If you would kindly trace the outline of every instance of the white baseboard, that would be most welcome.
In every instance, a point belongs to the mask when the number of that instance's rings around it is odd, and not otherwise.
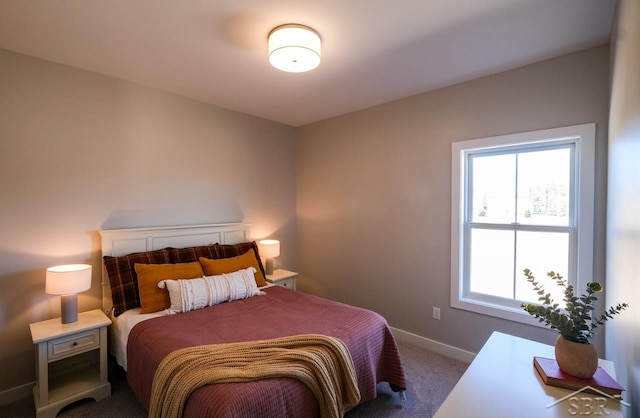
[[[426,349],[451,358],[470,364],[477,354],[462,349],[439,342],[425,337],[392,327],[391,329],[395,338],[399,341]]]
[[[31,382],[26,384],[19,386],[0,392],[0,406],[4,406],[32,396],[33,394],[33,388],[36,382]]]

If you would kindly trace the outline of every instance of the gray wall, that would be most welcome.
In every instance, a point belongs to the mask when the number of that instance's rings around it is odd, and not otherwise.
[[[622,386],[626,388],[624,399],[631,404],[631,408],[623,408],[629,417],[640,417],[640,262],[638,258],[640,253],[640,52],[640,4],[637,0],[622,0],[619,5],[617,29],[615,33],[612,52],[613,59],[611,107],[609,139],[609,173],[607,235],[607,304],[612,305],[622,302],[630,302],[631,308],[606,325],[606,352],[608,357],[615,362],[617,377]]]
[[[552,331],[450,308],[451,143],[455,141],[592,122],[596,122],[596,186],[594,270],[596,278],[604,278],[606,174],[609,89],[609,53],[607,45],[584,51],[312,124],[298,129],[297,175],[298,263],[302,275],[298,283],[300,289],[377,311],[385,316],[392,326],[433,340],[474,352],[479,350],[493,330],[497,330],[552,343],[558,335]],[[433,305],[441,308],[441,321],[431,319]],[[603,343],[601,335],[596,342],[601,351]]]
[[[278,266],[300,270],[299,289],[381,312],[394,327],[475,353],[494,329],[551,343],[555,332],[449,308],[450,240],[450,145],[453,141],[591,122],[597,122],[596,209],[594,270],[597,277],[604,277],[605,206],[607,157],[609,50],[603,46],[313,124],[297,129],[149,89],[145,87],[0,50],[0,199],[0,286],[0,370],[0,395],[21,385],[28,391],[34,378],[33,351],[27,324],[59,315],[59,297],[44,295],[44,272],[47,266],[70,262],[87,262],[99,267],[100,244],[97,229],[233,221],[253,222],[253,236],[281,238],[283,247]],[[81,311],[101,306],[99,269],[95,267],[92,290],[80,295]],[[431,320],[432,305],[442,308],[442,321]]]
[[[115,79],[0,50],[0,289],[0,402],[16,394],[6,392],[19,386],[19,393],[29,395],[34,377],[34,351],[28,323],[59,316],[60,297],[44,293],[45,268],[75,261],[94,265],[92,289],[79,295],[79,307],[82,311],[101,307],[99,229],[244,221],[252,223],[252,235],[257,238],[268,236],[282,240],[282,254],[275,265],[295,269],[295,130],[290,127],[186,99]]]

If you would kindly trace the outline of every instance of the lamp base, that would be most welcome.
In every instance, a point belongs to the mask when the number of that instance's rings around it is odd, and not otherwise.
[[[268,275],[272,275],[273,273],[273,258],[266,258],[265,261],[265,273]]]
[[[76,322],[78,318],[77,294],[70,294],[66,295],[61,295],[61,323],[66,324]]]

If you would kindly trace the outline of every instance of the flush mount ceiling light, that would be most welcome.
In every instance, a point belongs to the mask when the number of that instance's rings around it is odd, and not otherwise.
[[[277,69],[288,72],[304,72],[309,71],[315,68],[319,65],[321,57],[321,42],[319,34],[311,28],[297,24],[286,24],[275,28],[269,33],[268,42],[269,61]]]

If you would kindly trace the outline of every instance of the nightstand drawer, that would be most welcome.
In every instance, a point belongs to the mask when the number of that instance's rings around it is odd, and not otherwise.
[[[48,343],[48,360],[51,361],[73,355],[96,348],[100,348],[100,338],[99,329],[95,329],[86,332],[80,333],[50,341]]]
[[[296,290],[296,280],[298,273],[281,269],[277,269],[273,271],[273,274],[266,276],[266,280],[270,283],[278,286],[287,288],[292,290]]]
[[[278,280],[276,284],[279,286],[288,288],[293,289],[295,286],[295,282],[294,278],[287,278],[289,279],[284,279]]]

